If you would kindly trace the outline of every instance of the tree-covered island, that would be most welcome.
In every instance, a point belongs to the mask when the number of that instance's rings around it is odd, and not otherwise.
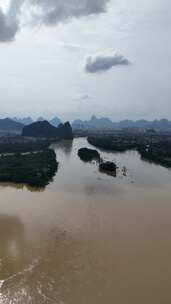
[[[4,182],[21,183],[36,187],[45,187],[53,178],[58,168],[58,164],[56,160],[56,155],[54,151],[50,149],[45,149],[42,151],[33,153],[33,152],[25,154],[17,153],[18,154],[2,155],[0,157],[0,182]]]

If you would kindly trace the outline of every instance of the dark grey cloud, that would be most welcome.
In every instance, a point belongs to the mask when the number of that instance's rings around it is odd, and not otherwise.
[[[0,41],[8,41],[12,40],[18,30],[18,24],[17,22],[13,24],[12,23],[7,21],[7,18],[2,11],[1,9],[0,12]]]
[[[0,7],[0,41],[4,42],[13,40],[16,34],[19,29],[20,25],[19,17],[21,5],[23,2],[23,0],[15,0],[11,1],[9,9],[7,13],[5,14]]]
[[[85,71],[88,73],[99,73],[104,72],[116,66],[122,65],[120,66],[126,66],[130,64],[129,60],[122,55],[118,53],[114,52],[113,53],[109,52],[111,53],[102,54],[98,54],[93,56],[89,56],[86,58],[85,67]]]
[[[19,30],[21,26],[21,20],[27,10],[27,17],[29,13],[30,19],[30,23],[35,24],[44,24],[48,26],[53,26],[61,22],[65,22],[72,18],[78,18],[95,14],[99,14],[104,12],[107,4],[111,0],[11,0],[8,12],[4,13],[0,7],[0,42],[10,41],[14,39],[16,34]]]
[[[67,20],[74,17],[77,18],[94,14],[98,14],[104,12],[106,8],[106,4],[110,1],[108,0],[30,0],[31,3],[37,11],[34,16],[36,21],[38,21],[44,23],[48,25],[53,25]]]

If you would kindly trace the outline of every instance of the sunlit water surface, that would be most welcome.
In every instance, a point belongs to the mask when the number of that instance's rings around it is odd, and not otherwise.
[[[43,304],[97,304],[113,303],[120,304],[171,304],[171,172],[164,168],[141,160],[137,152],[133,151],[120,154],[101,152],[101,156],[107,160],[115,160],[119,168],[117,178],[100,173],[95,163],[85,164],[77,157],[77,151],[80,147],[89,146],[86,139],[75,139],[73,143],[69,142],[64,142],[54,145],[59,163],[59,169],[53,182],[43,191],[34,191],[21,186],[5,185],[0,185],[0,303]],[[122,169],[125,165],[127,169],[127,176],[123,176]]]

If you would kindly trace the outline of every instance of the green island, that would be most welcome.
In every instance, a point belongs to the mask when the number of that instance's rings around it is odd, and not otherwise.
[[[98,151],[96,150],[85,148],[80,148],[78,151],[78,155],[82,161],[87,162],[92,162],[90,161],[94,160],[100,161],[100,155]]]
[[[50,149],[44,149],[43,151],[32,153],[34,152],[30,152],[26,154],[16,153],[18,154],[4,155],[2,154],[0,157],[0,182],[4,182],[21,183],[31,186],[36,187],[44,187],[49,184],[49,183],[53,178],[58,168],[58,164],[56,160],[56,155],[54,151]]]

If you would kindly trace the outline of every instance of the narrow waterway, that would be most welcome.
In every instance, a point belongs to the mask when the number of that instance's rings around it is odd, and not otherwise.
[[[15,303],[24,304],[51,304],[102,304],[106,303],[127,304],[171,304],[171,265],[170,261],[171,251],[171,172],[163,167],[142,161],[138,153],[134,151],[114,154],[101,151],[101,155],[104,159],[116,161],[118,168],[117,177],[115,178],[99,172],[96,163],[83,163],[77,155],[78,148],[90,146],[84,138],[78,138],[71,142],[63,142],[53,145],[59,162],[59,168],[53,182],[43,191],[34,191],[23,186],[5,185],[0,185],[0,304],[11,304]]]

